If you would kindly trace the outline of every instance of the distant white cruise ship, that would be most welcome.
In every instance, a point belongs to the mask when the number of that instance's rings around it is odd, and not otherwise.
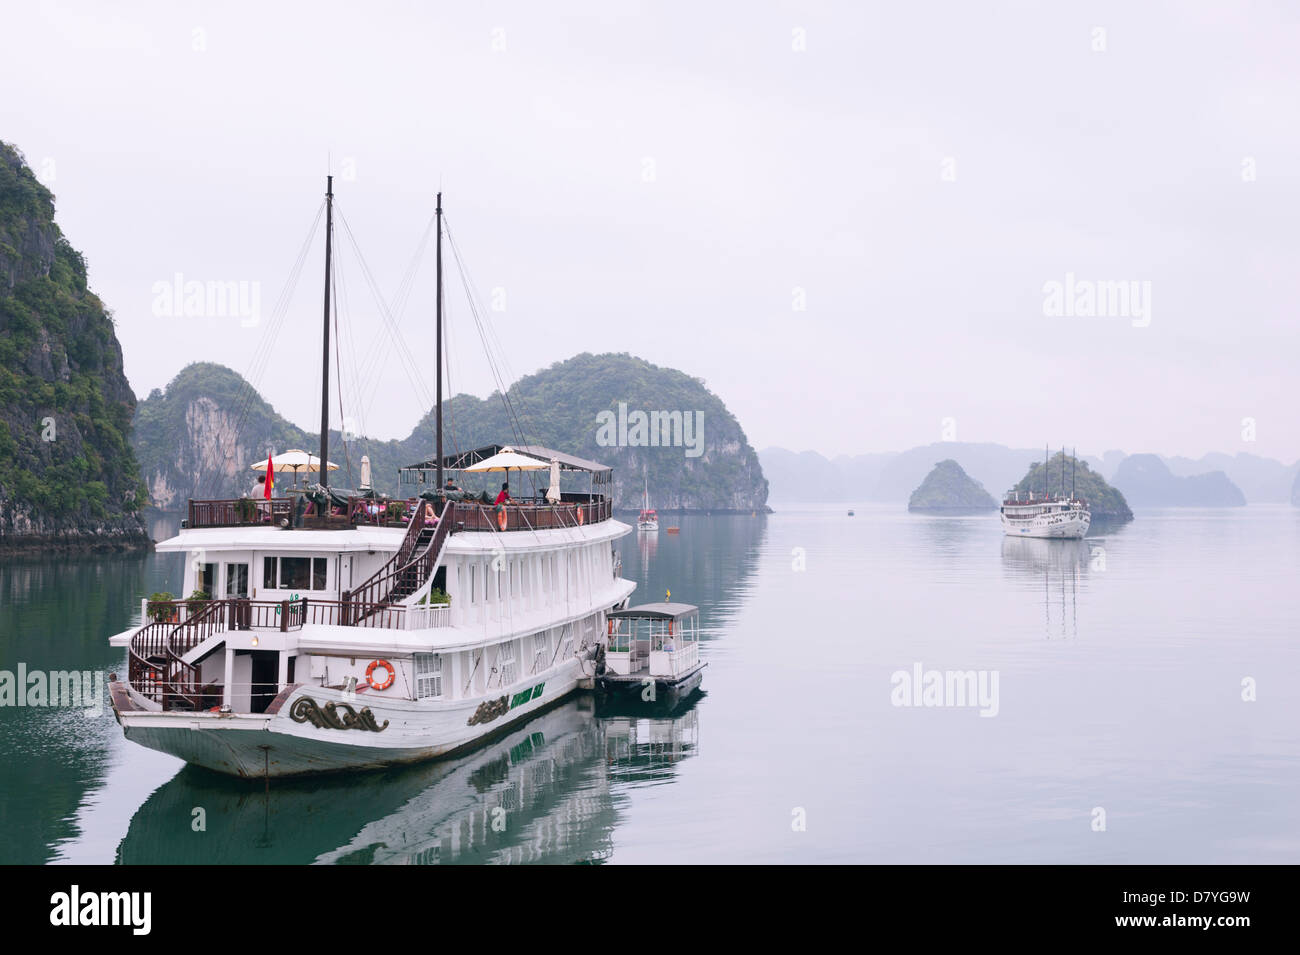
[[[1053,496],[1049,494],[1038,496],[1031,494],[1027,500],[1021,500],[1019,495],[1003,500],[1000,510],[1001,520],[1004,531],[1008,536],[1046,538],[1078,539],[1085,537],[1091,522],[1091,517],[1088,502],[1073,497]]]

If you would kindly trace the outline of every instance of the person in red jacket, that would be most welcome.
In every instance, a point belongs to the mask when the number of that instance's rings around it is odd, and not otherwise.
[[[496,498],[494,503],[498,505],[511,502],[510,496],[508,492],[508,483],[503,483],[502,487]]]

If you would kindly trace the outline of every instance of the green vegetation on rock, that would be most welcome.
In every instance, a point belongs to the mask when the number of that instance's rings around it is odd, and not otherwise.
[[[507,393],[523,434],[519,434],[498,393],[482,399],[462,393],[444,403],[444,449],[448,454],[494,443],[541,445],[613,466],[615,506],[625,510],[639,507],[645,475],[654,507],[661,511],[766,511],[767,487],[758,459],[736,419],[700,379],[623,354],[580,355],[518,380]],[[247,468],[265,457],[268,449],[318,451],[318,438],[280,417],[240,375],[220,365],[196,364],[186,368],[162,392],[156,391],[140,404],[134,437],[153,505],[166,510],[182,510],[190,497],[234,497],[251,492],[258,475]],[[374,487],[386,493],[397,493],[397,468],[433,458],[434,424],[431,410],[405,440],[351,439],[346,446],[337,431],[330,435],[331,460],[341,468],[330,476],[334,486],[356,487],[362,454],[370,457]],[[604,411],[618,417],[620,402],[627,412],[679,412],[702,424],[698,447],[599,444],[598,416]],[[516,493],[547,484],[548,474],[511,475]],[[501,481],[499,474],[486,478],[467,477],[463,484],[474,489]],[[578,478],[566,477],[573,491],[585,488]]]
[[[980,484],[968,476],[956,461],[950,459],[938,462],[910,497],[908,511],[968,511],[991,510],[997,508],[997,502]]]
[[[121,351],[108,310],[87,287],[86,263],[54,223],[54,196],[38,181],[16,148],[0,142],[0,550],[38,545],[136,547],[149,543],[139,512],[146,500],[129,437],[136,400],[124,375]]]

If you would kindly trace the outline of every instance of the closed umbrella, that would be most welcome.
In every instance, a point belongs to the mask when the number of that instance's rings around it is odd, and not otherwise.
[[[371,488],[371,464],[368,455],[361,458],[361,470],[360,489],[365,490]]]
[[[560,465],[558,459],[552,459],[550,465],[550,485],[546,493],[546,500],[552,504],[559,503],[561,499],[560,482]]]

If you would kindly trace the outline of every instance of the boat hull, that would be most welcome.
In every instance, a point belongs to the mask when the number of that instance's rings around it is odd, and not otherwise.
[[[603,701],[629,703],[674,703],[687,697],[701,686],[703,671],[707,663],[701,662],[691,670],[677,677],[653,677],[642,674],[627,676],[608,676],[598,677],[595,682],[597,692]],[[653,696],[646,698],[653,681]]]
[[[276,778],[384,768],[442,758],[467,751],[570,696],[579,686],[582,668],[576,659],[540,676],[526,679],[501,692],[445,704],[384,697],[376,693],[356,693],[349,697],[334,689],[310,686],[296,688],[275,714],[224,714],[209,712],[148,711],[120,706],[126,688],[117,683],[111,688],[115,714],[128,740],[216,772],[246,778]],[[349,722],[347,713],[362,714],[362,719],[345,729],[329,723]],[[514,702],[527,692],[529,699]]]
[[[1054,539],[1080,539],[1086,535],[1090,526],[1090,515],[1085,514],[1046,518],[1036,518],[1030,521],[1010,521],[1003,517],[1002,522],[1004,531],[1007,536],[1016,537]]]

